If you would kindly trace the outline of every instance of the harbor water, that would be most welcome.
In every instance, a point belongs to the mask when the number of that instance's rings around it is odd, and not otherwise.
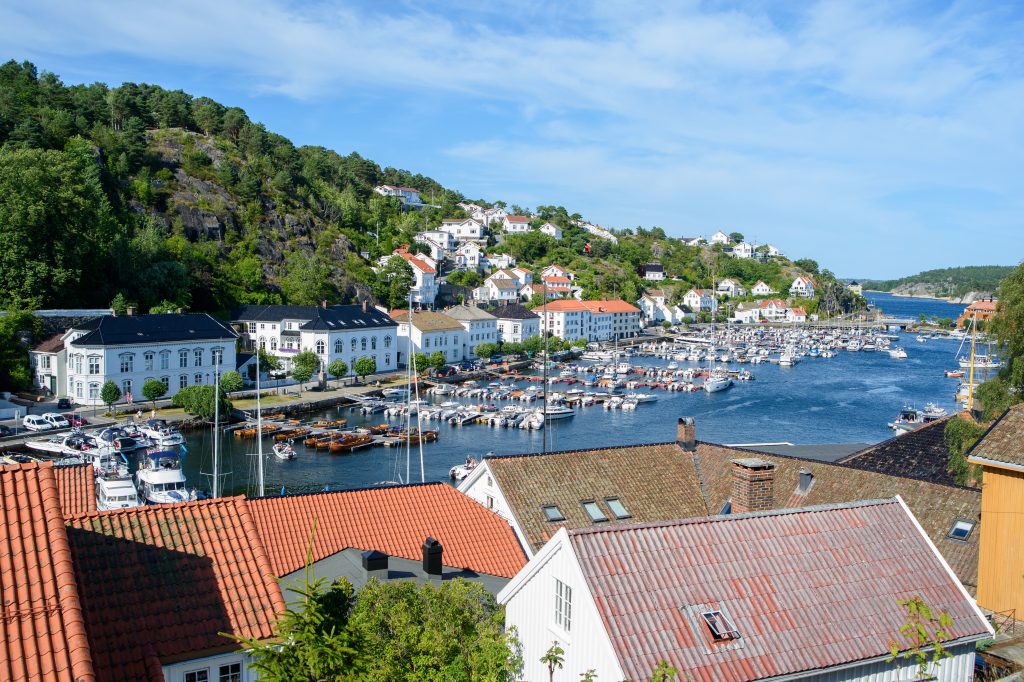
[[[731,365],[751,370],[755,378],[718,393],[675,393],[659,390],[639,389],[657,395],[658,401],[640,404],[635,411],[605,410],[599,405],[575,408],[575,416],[551,422],[547,432],[547,450],[583,449],[674,440],[678,416],[694,416],[700,440],[732,444],[787,442],[798,444],[827,443],[874,443],[893,436],[887,425],[905,404],[921,407],[929,401],[954,412],[957,380],[944,377],[943,370],[957,367],[958,339],[932,339],[919,343],[913,334],[902,333],[898,342],[907,352],[909,358],[897,361],[884,352],[839,352],[835,358],[808,358],[791,368],[775,364]],[[419,447],[413,444],[408,460],[405,446],[366,448],[342,455],[308,449],[296,440],[297,459],[283,462],[269,456],[265,469],[266,493],[292,492],[364,487],[391,482],[421,481]],[[449,480],[448,469],[472,456],[542,452],[544,432],[475,424],[456,426],[432,421],[422,427],[440,431],[437,442],[423,444],[423,481]],[[221,439],[225,490],[253,493],[256,441],[225,435]],[[929,299],[898,298],[885,294],[867,293],[867,299],[894,317],[957,317],[963,307]],[[189,480],[203,488],[209,488],[211,433],[190,433],[184,464]],[[347,428],[386,422],[400,426],[404,418],[386,419],[382,413],[365,415],[344,406],[313,415],[317,418],[348,420]],[[636,367],[665,366],[670,360],[647,357],[632,360]],[[569,386],[554,383],[549,390],[564,392]],[[273,440],[264,438],[264,450],[269,453]],[[458,399],[467,405],[489,401]],[[453,399],[447,396],[433,398],[434,403]]]

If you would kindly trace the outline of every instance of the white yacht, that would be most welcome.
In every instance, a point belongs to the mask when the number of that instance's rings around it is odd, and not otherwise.
[[[890,357],[897,359],[907,359],[908,356],[905,350],[901,347],[897,346],[888,350]]]
[[[634,401],[637,403],[645,403],[654,402],[658,399],[657,395],[648,393],[643,393],[629,392],[624,397],[625,399]]]
[[[722,372],[713,371],[705,380],[703,384],[703,390],[709,393],[720,392],[732,386],[733,382],[732,378]]]
[[[73,432],[59,437],[55,437],[46,439],[30,440],[25,443],[26,447],[38,451],[65,456],[76,456],[102,450],[100,443],[94,438],[80,432]]]
[[[179,453],[170,450],[148,451],[136,476],[139,493],[146,503],[152,504],[186,502],[196,500],[196,491],[187,489],[187,482],[181,467]]]
[[[172,447],[183,444],[185,442],[183,437],[179,431],[169,426],[165,420],[161,419],[149,419],[138,425],[139,431],[151,440],[155,446],[162,448]]]
[[[975,369],[997,369],[1002,366],[1002,362],[996,358],[985,355],[975,354],[973,364]],[[971,357],[962,357],[958,359],[960,367],[966,369],[971,367]]]
[[[576,414],[572,408],[562,405],[545,405],[544,412],[546,419],[551,420],[573,417]]]
[[[106,511],[141,506],[142,502],[130,476],[112,473],[96,476],[96,498],[97,510]]]
[[[790,352],[786,351],[781,354],[779,360],[778,364],[783,367],[790,367],[794,365],[796,361],[795,355]]]

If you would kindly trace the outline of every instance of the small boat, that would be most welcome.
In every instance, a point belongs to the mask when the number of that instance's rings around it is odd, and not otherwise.
[[[185,442],[181,433],[167,424],[166,420],[153,418],[145,421],[138,425],[139,431],[153,442],[154,445],[163,448],[170,447],[183,444]]]
[[[331,442],[329,448],[332,453],[349,452],[357,448],[369,445],[373,442],[373,437],[368,434],[346,434],[338,439]]]
[[[544,416],[549,420],[553,420],[567,418],[575,416],[575,413],[573,409],[562,405],[544,405]]]
[[[974,357],[973,365],[975,369],[997,369],[1002,366],[1002,362],[996,358],[985,355],[976,355]],[[966,369],[970,368],[972,363],[970,357],[961,357],[958,362],[961,368]]]
[[[164,450],[151,450],[146,453],[136,477],[137,488],[143,500],[148,504],[172,503],[192,501],[197,497],[195,490],[187,490],[187,482],[181,467],[180,457],[176,451]]]
[[[33,450],[67,456],[74,456],[93,451],[101,450],[100,444],[93,438],[79,432],[73,432],[62,437],[56,437],[47,439],[31,440],[26,442],[25,446]]]
[[[935,421],[944,417],[948,414],[946,409],[940,407],[933,403],[926,403],[926,404],[923,410],[923,417],[925,422]]]
[[[297,428],[284,431],[274,434],[274,440],[278,442],[285,441],[289,441],[294,438],[298,438],[303,437],[310,433],[312,429],[308,427],[299,427]]]
[[[948,378],[961,378],[965,376],[965,372],[962,370],[944,370],[944,376]]]
[[[473,457],[468,457],[465,463],[453,466],[450,468],[449,473],[450,478],[456,481],[461,481],[468,477],[478,465],[478,461]],[[493,452],[488,452],[484,457],[490,456],[494,454]]]
[[[274,444],[273,449],[274,456],[282,460],[288,460],[295,459],[297,455],[289,442],[278,442]]]
[[[905,406],[900,412],[895,421],[888,424],[889,428],[901,433],[912,430],[917,427],[925,423],[923,412],[912,407]]]
[[[901,347],[897,346],[888,350],[890,357],[896,359],[907,359],[908,356],[905,350]]]
[[[703,386],[703,390],[708,393],[720,392],[727,389],[733,385],[733,379],[724,373],[716,370],[711,373],[705,380]]]

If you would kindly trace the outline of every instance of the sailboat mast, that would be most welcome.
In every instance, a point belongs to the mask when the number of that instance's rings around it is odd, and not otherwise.
[[[546,281],[542,276],[543,308],[544,306],[545,317],[544,344],[543,379],[543,395],[542,418],[543,441],[542,450],[543,454],[547,454],[548,442],[548,412],[547,408],[548,402],[548,365],[549,361],[548,346],[548,341],[550,322],[547,309],[547,288]]]
[[[213,469],[212,484],[212,497],[215,498],[219,497],[219,463],[218,459],[219,455],[218,449],[219,433],[218,429],[219,425],[219,365],[215,369],[215,390],[213,395],[214,401],[213,447],[212,465]]]
[[[409,437],[411,429],[411,407],[413,384],[414,378],[418,379],[417,369],[415,363],[415,355],[412,342],[413,332],[412,294],[410,289],[408,304],[408,315],[409,362],[407,370],[408,374],[407,393],[406,430],[406,474],[405,483],[411,482],[411,472],[410,468],[411,454],[411,441]]]
[[[260,387],[260,373],[259,354],[257,351],[256,360],[256,395],[257,417],[257,496],[261,497],[265,495],[264,464],[264,460],[262,440],[262,423],[261,410]]]
[[[968,402],[967,408],[969,413],[973,411],[974,371],[975,373],[975,355],[977,312],[972,317],[972,326],[971,349],[969,375]]]

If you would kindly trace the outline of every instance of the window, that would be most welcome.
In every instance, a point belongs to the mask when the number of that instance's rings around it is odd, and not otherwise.
[[[248,323],[248,331],[251,335],[255,333],[257,328],[255,322],[252,322]]]
[[[595,501],[583,501],[581,503],[590,518],[592,522],[603,522],[608,521],[608,517],[602,511]]]
[[[120,357],[120,373],[130,373],[134,371],[134,354],[122,354]]]
[[[227,665],[223,665],[219,667],[219,682],[241,682],[241,663],[234,663]]]
[[[259,347],[262,351],[266,349],[266,341],[264,337],[260,337],[258,343]]]
[[[544,505],[542,509],[547,521],[562,521],[566,519],[557,505]]]
[[[555,624],[563,629],[568,633],[571,629],[572,607],[572,588],[555,578],[555,583],[556,590],[555,599]]]
[[[386,353],[385,356],[385,367],[389,367],[391,363],[390,358],[390,353]]]
[[[717,611],[707,611],[700,614],[702,618],[709,629],[713,639],[717,642],[734,640],[740,638],[740,634],[737,629],[724,613]]]
[[[91,375],[96,375],[100,374],[100,360],[98,356],[90,356],[88,359],[88,373]]]
[[[490,487],[493,487],[493,481],[492,476],[488,475],[486,481],[486,485]]]
[[[630,518],[631,515],[622,503],[619,498],[606,498],[605,501],[615,518],[619,519]]]
[[[188,378],[186,374],[182,374],[179,378],[179,388],[182,389],[188,387]]]
[[[46,369],[50,369],[51,365],[51,359],[49,355],[40,355],[40,364],[41,368]]]
[[[201,367],[203,364],[203,349],[195,349],[194,354],[195,361],[194,364],[195,367]]]
[[[97,383],[90,383],[88,387],[88,394],[89,398],[95,400],[99,398],[99,393],[100,385]]]
[[[367,350],[367,340],[364,336],[361,340],[361,350],[363,351]]]
[[[132,382],[129,378],[122,381],[121,391],[126,400],[132,391]]]
[[[184,368],[188,367],[188,351],[183,349],[179,351],[179,368]]]
[[[351,351],[354,352],[357,350],[357,339],[353,338],[352,337],[350,345],[351,347]]]
[[[83,386],[82,382],[76,382],[75,387],[75,394],[77,398],[83,398]]]
[[[336,339],[334,346],[334,353],[339,354],[343,352],[343,344],[341,339]]]
[[[194,376],[194,383],[195,385],[199,385],[203,383],[203,374],[201,373],[196,373]]]
[[[265,329],[266,325],[263,323],[260,324],[260,330]]]
[[[370,341],[371,345],[371,350],[376,350],[377,346],[377,338],[375,337],[371,337]]]
[[[316,353],[319,355],[323,355],[326,351],[326,343],[322,340],[318,340],[316,343]]]
[[[164,376],[160,378],[161,383],[163,383],[165,390],[169,390],[169,378],[168,376]]]
[[[425,338],[424,341],[424,348],[429,348],[430,346],[430,340],[429,338]]]
[[[493,496],[487,494],[486,499],[486,505],[488,509],[493,509],[495,501]]]
[[[184,682],[209,682],[209,669],[201,669],[199,670],[187,671],[184,676]]]
[[[384,337],[384,345],[385,349],[390,348],[392,341],[392,336],[388,335]]]
[[[154,359],[155,355],[151,352],[144,353],[144,363],[145,371],[152,371],[154,367]]]
[[[278,342],[276,337],[272,337],[271,340],[271,349],[272,351],[276,351],[278,346]],[[290,342],[286,345],[290,348],[291,346]]]
[[[81,355],[76,355],[74,359],[74,370],[76,374],[82,374],[82,359]]]
[[[976,522],[966,519],[958,519],[955,522],[949,532],[948,537],[955,540],[966,541],[972,532]]]

